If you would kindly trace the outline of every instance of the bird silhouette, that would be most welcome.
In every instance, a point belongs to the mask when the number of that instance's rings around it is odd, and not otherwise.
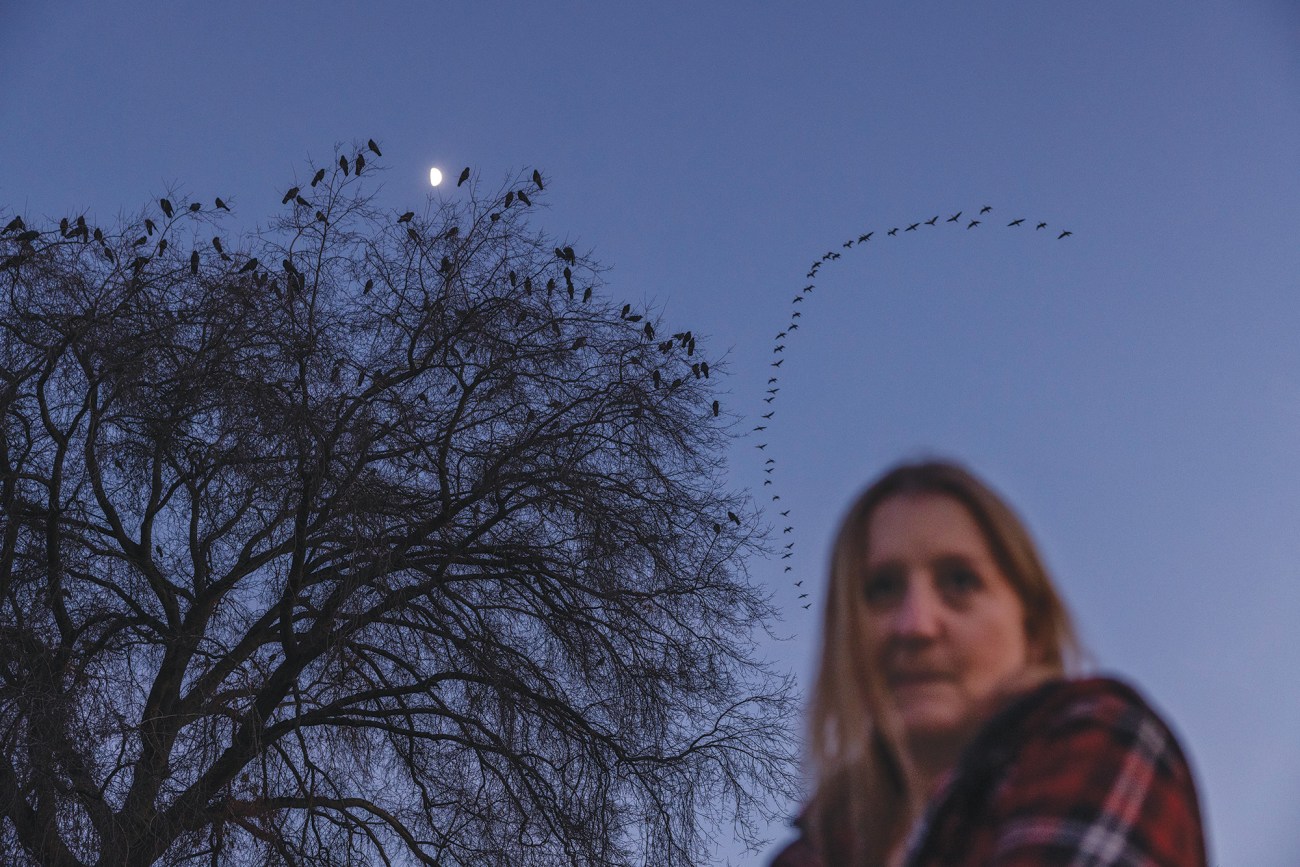
[[[347,160],[345,156],[340,156],[339,163],[340,168],[346,177],[349,173],[349,165]]]
[[[354,161],[354,174],[359,175],[361,172],[365,164],[364,158],[362,154],[357,154]]]
[[[978,214],[982,215],[992,210],[992,206],[984,205]]]
[[[200,259],[199,252],[196,250],[191,253],[190,260],[190,271],[191,275],[197,275]]]
[[[412,220],[415,215],[413,211],[408,211],[403,214],[398,218],[397,223],[408,223]]]
[[[781,359],[771,365],[773,367],[778,367],[783,363],[784,359]]]
[[[789,515],[791,510],[786,510],[779,513],[783,516],[787,516]]]
[[[369,139],[367,143],[368,148],[377,156],[382,156],[382,154],[376,143],[373,139]]]
[[[166,198],[161,198],[159,202],[161,209],[167,218],[171,219],[174,213],[172,203]]]
[[[219,196],[215,200],[215,207],[228,211],[230,211],[229,207],[226,204]]]
[[[859,236],[859,243],[869,241],[874,234],[874,231]]]
[[[843,248],[848,249],[852,247],[855,242],[851,239],[842,244]]]
[[[457,183],[457,187],[461,186],[470,176],[470,167],[465,167],[460,174]]]
[[[720,407],[719,401],[715,400],[712,404],[712,412],[715,417],[719,415]]]
[[[946,222],[952,222],[957,223],[962,214],[961,210],[947,219]]]
[[[802,593],[798,595],[799,600],[800,599],[808,598],[809,594],[807,593]]]
[[[801,585],[805,582],[803,580],[799,580],[801,581],[794,582],[794,586],[798,587],[803,586]]]
[[[1045,222],[1041,222],[1036,226],[1036,230],[1039,230],[1047,227],[1048,224]]]
[[[286,204],[297,196],[300,192],[300,188],[295,186],[288,190],[284,195],[282,199],[282,204]]]
[[[311,186],[314,187],[324,178],[325,173],[325,169],[319,169],[315,174],[312,179],[310,183]]]
[[[769,444],[765,443],[760,443],[762,444],[756,444],[756,448],[760,450],[764,450],[767,446]]]
[[[1058,236],[1058,240],[1072,235],[1073,233],[1067,230],[1068,231],[1062,231]]]
[[[766,426],[755,426],[752,430],[751,432],[763,431],[767,429]]]
[[[532,173],[532,180],[536,185],[538,190],[544,189],[543,184],[542,177],[539,171],[535,169]]]
[[[917,229],[920,224],[921,223],[917,222],[909,225],[904,231],[913,231],[917,230]]]
[[[194,202],[189,205],[189,211],[192,213],[196,213],[200,211],[202,206],[199,202]]]
[[[925,225],[931,226],[935,226],[940,215],[936,215],[929,220],[925,221]]]
[[[523,190],[516,191],[516,198],[526,206],[531,206],[531,201]]]
[[[894,236],[899,232],[899,227],[894,227],[886,233],[890,236]]]
[[[808,603],[801,606],[805,610],[810,608],[811,604],[812,603]]]
[[[769,419],[774,415],[774,411],[772,411],[762,415],[761,417],[765,419]]]
[[[733,512],[729,511],[727,513],[727,518],[738,526],[741,524],[740,518]]]
[[[1021,218],[1014,220],[1007,224],[1008,227],[1012,227],[1021,225],[1024,221],[1024,218]]]
[[[973,228],[981,224],[981,220],[973,219],[968,223],[967,229]]]

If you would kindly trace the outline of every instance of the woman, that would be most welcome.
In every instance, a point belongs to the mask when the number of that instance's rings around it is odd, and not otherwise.
[[[809,742],[815,794],[796,823],[802,835],[777,856],[772,867],[926,867],[1062,865],[1145,865],[1203,867],[1206,856],[1197,798],[1189,766],[1173,734],[1135,691],[1114,679],[1066,677],[1078,671],[1080,653],[1072,625],[1024,525],[997,494],[966,470],[950,462],[931,461],[898,466],[871,485],[849,510],[834,547],[819,674],[811,697]]]

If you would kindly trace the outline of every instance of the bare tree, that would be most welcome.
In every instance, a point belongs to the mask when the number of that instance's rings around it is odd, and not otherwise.
[[[743,565],[763,545],[747,500],[724,489],[720,455],[729,435],[693,334],[658,335],[655,317],[607,300],[591,261],[529,228],[527,215],[541,197],[541,175],[517,176],[494,194],[467,193],[424,218],[378,211],[358,180],[363,158],[347,156],[289,192],[271,228],[222,239],[218,208],[168,200],[108,234],[77,217],[40,231],[15,218],[0,236],[0,412],[0,846],[11,863],[48,865],[257,864],[701,864],[719,824],[749,833],[791,787],[788,684],[754,661],[753,630],[773,614]]]

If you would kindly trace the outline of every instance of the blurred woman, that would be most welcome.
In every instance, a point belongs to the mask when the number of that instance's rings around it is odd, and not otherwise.
[[[1205,867],[1205,846],[1193,776],[1173,733],[1135,690],[1113,678],[1078,678],[1081,655],[1072,623],[1023,523],[989,486],[953,462],[929,461],[897,466],[871,485],[849,509],[834,546],[820,662],[809,714],[809,755],[815,791],[797,823],[801,836],[777,855],[772,867],[955,867],[1075,864]]]

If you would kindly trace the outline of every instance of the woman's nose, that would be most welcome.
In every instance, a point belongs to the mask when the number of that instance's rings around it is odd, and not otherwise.
[[[938,634],[940,619],[940,602],[927,588],[925,582],[917,580],[908,581],[907,591],[893,613],[893,629],[897,635],[912,637],[932,637]]]

